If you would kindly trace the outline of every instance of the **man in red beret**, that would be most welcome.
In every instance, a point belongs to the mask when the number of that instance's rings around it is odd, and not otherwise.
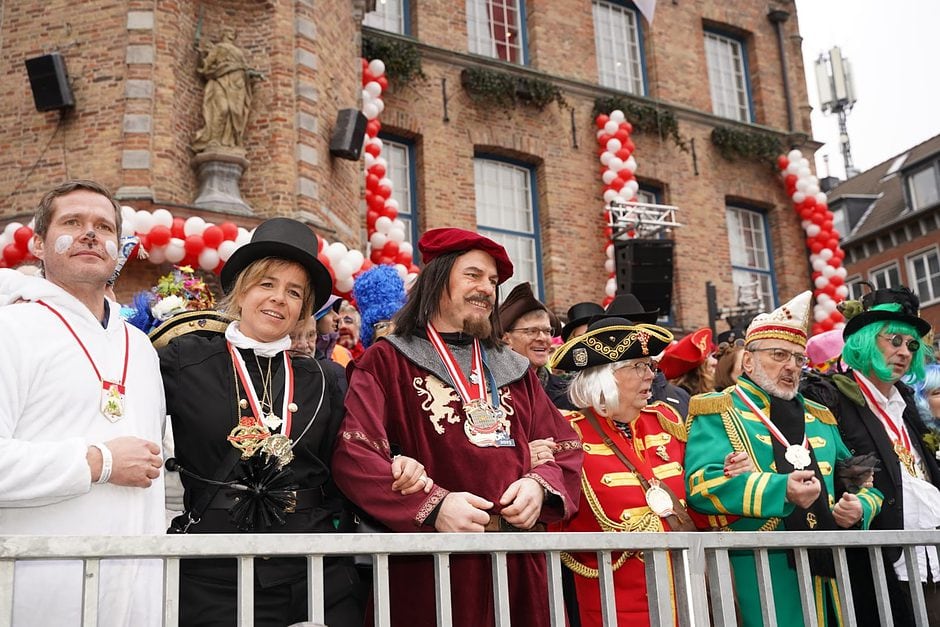
[[[453,227],[427,231],[418,243],[425,265],[404,306],[395,317],[395,333],[380,339],[355,363],[351,371],[346,405],[347,413],[332,461],[336,482],[362,509],[395,532],[473,532],[515,530],[535,531],[574,515],[579,497],[580,442],[543,390],[527,359],[501,345],[497,307],[497,287],[512,275],[512,264],[502,246],[479,234]],[[405,626],[435,624],[434,564],[430,555],[390,559],[391,624]],[[490,559],[484,556],[458,555],[450,557],[451,570],[460,575],[452,580],[451,599],[454,625],[494,625],[495,618]],[[549,625],[545,560],[541,555],[521,554],[507,557],[512,624],[538,626]],[[431,490],[405,494],[392,490],[389,478],[393,456],[399,453],[420,460],[434,481]],[[559,446],[553,458],[533,467],[529,452],[529,441],[552,438]]]

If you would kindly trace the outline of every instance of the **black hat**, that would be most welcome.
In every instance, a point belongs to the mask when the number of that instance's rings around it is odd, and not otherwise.
[[[616,362],[656,355],[663,351],[673,339],[672,333],[660,326],[645,323],[635,324],[623,318],[608,317],[591,323],[584,334],[571,339],[556,350],[551,359],[550,367],[566,371],[576,371]]]
[[[223,313],[213,310],[202,310],[198,311],[188,311],[175,315],[151,330],[148,336],[155,348],[159,349],[165,346],[173,339],[193,332],[203,335],[211,335],[225,332],[233,318]]]
[[[919,298],[906,286],[901,286],[896,288],[876,289],[864,295],[861,300],[863,311],[848,320],[843,330],[843,338],[847,339],[862,328],[872,323],[895,321],[908,324],[915,328],[919,336],[924,337],[931,331],[931,325],[925,320],[919,317]],[[897,306],[901,306],[899,311],[893,311]]]
[[[329,271],[317,258],[318,246],[317,236],[308,226],[295,220],[281,217],[267,220],[258,225],[253,234],[249,243],[237,248],[222,268],[220,275],[223,291],[227,293],[233,288],[237,277],[248,265],[257,260],[270,257],[284,259],[298,263],[306,270],[310,278],[310,286],[314,296],[313,311],[317,311],[325,304],[333,289],[333,283]]]
[[[524,282],[514,287],[500,305],[498,312],[501,327],[503,331],[508,331],[513,324],[524,315],[533,311],[545,311],[548,315],[553,336],[558,335],[561,327],[559,320],[546,306],[535,297],[530,283]]]
[[[625,318],[636,323],[642,323],[655,324],[660,312],[659,309],[651,310],[646,310],[637,298],[631,293],[624,293],[616,296],[608,305],[603,315],[594,318],[594,320],[598,320],[604,317],[614,317]]]
[[[567,315],[568,323],[563,326],[561,332],[561,337],[566,342],[570,337],[574,328],[589,322],[599,316],[604,314],[604,309],[598,304],[594,302],[581,302],[571,306],[568,310]]]

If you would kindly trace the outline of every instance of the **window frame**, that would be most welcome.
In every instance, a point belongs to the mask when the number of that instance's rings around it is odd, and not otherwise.
[[[519,53],[520,57],[519,61],[514,61],[502,59],[497,53],[492,55],[480,52],[475,52],[471,49],[469,13],[465,14],[468,34],[467,47],[469,53],[478,55],[501,62],[525,67],[529,65],[529,60],[526,6],[525,0],[505,0],[515,2],[519,22],[518,27],[520,35]],[[488,0],[465,0],[465,7],[467,2],[482,2],[485,10]],[[488,17],[487,25],[489,30],[492,34],[492,19]],[[496,40],[491,38],[491,43]]]
[[[365,23],[366,17],[371,13],[375,13],[375,11],[366,13],[363,17],[363,24],[371,28],[375,28],[375,29],[399,34],[407,36],[411,36],[411,25],[410,4],[411,0],[388,0],[391,1],[399,2],[400,6],[401,22],[401,30],[391,31],[384,28]],[[378,1],[376,5],[378,7]]]
[[[641,13],[634,3],[628,0],[592,0],[592,22],[594,30],[595,55],[597,60],[598,84],[602,87],[638,96],[644,97],[648,95],[648,81],[645,51],[645,35]],[[598,27],[594,10],[597,5],[601,3],[620,7],[632,13],[634,17],[639,71],[638,81],[640,89],[639,93],[622,89],[614,85],[608,85],[602,82],[601,67],[601,56],[598,49]]]
[[[862,295],[863,284],[865,281],[861,274],[855,274],[848,277],[844,281],[844,285],[848,288],[848,293],[846,297],[847,300],[860,300]],[[858,285],[857,293],[853,295],[853,288]]]
[[[917,278],[914,269],[914,264],[916,260],[927,257],[932,254],[937,257],[938,265],[940,265],[940,245],[935,244],[909,254],[905,258],[907,269],[908,282],[919,299],[921,307],[933,305],[940,302],[940,288],[930,299],[926,299],[917,289]],[[931,284],[931,276],[925,262],[925,269],[928,271],[927,280],[929,288]]]
[[[706,27],[703,32],[703,48],[705,48],[706,75],[708,79],[710,100],[712,100],[712,114],[722,118],[745,123],[755,123],[755,111],[748,58],[748,49],[746,40],[740,36],[723,29],[714,27]],[[741,56],[743,85],[746,98],[747,114],[744,119],[727,117],[715,111],[715,102],[711,92],[712,86],[712,81],[706,41],[709,35],[729,41],[737,45]]]
[[[927,163],[915,168],[911,168],[904,176],[905,186],[905,192],[907,196],[910,209],[915,211],[936,205],[940,202],[940,171],[937,170],[940,165],[935,159]],[[914,177],[919,174],[928,170],[932,170],[937,198],[933,203],[927,204],[921,204],[917,202],[914,185]]]
[[[731,281],[736,293],[738,288],[734,283],[734,271],[748,272],[769,277],[770,281],[770,310],[776,308],[779,304],[775,262],[767,211],[742,203],[725,202],[725,223],[728,233],[729,259],[732,271]],[[728,227],[728,212],[733,210],[745,212],[759,216],[767,260],[767,269],[754,268],[734,264],[731,252],[732,246],[731,231]],[[767,305],[763,303],[762,307]]]
[[[474,185],[475,189],[474,206],[477,229],[479,233],[486,235],[487,233],[502,234],[518,237],[528,237],[534,241],[534,256],[536,283],[534,292],[539,301],[544,301],[545,278],[543,273],[541,235],[539,212],[539,201],[536,166],[519,160],[484,152],[478,152],[473,155],[474,169]],[[529,193],[532,215],[532,232],[528,233],[504,228],[480,224],[478,201],[476,197],[476,161],[487,161],[517,168],[525,171],[528,177]],[[509,293],[503,285],[500,291],[501,297]]]
[[[900,266],[896,259],[872,268],[867,271],[868,282],[872,284],[875,289],[882,289],[901,286],[902,282],[901,281]],[[898,278],[897,284],[890,284],[883,287],[879,285],[874,275],[894,269]]]
[[[407,174],[409,189],[409,204],[407,215],[410,222],[409,237],[409,242],[416,252],[419,235],[418,221],[419,215],[417,204],[417,178],[415,170],[415,144],[414,140],[392,133],[380,132],[378,137],[383,141],[383,145],[393,144],[404,147],[407,155],[408,163]],[[399,186],[393,186],[393,199]],[[399,214],[401,214],[402,204],[399,198]],[[386,177],[388,175],[391,167],[387,167]],[[386,161],[389,161],[386,154]]]

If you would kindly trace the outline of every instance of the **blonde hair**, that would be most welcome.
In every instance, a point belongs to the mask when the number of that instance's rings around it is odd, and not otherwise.
[[[270,276],[285,268],[292,266],[303,267],[297,262],[275,257],[266,257],[254,261],[242,270],[237,276],[232,288],[219,302],[219,310],[236,318],[240,318],[241,314],[240,302],[248,291],[259,283],[266,276]],[[304,320],[312,315],[314,296],[309,275],[304,268],[305,280],[303,288],[303,303],[298,320]]]

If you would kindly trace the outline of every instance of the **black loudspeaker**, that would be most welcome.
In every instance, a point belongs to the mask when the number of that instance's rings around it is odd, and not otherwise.
[[[25,62],[36,109],[40,111],[60,110],[73,107],[75,103],[68,79],[68,75],[64,59],[58,51],[49,54],[25,60]]]
[[[358,160],[361,154],[366,127],[367,119],[361,111],[352,108],[339,110],[329,147],[330,154],[339,158],[351,160]]]
[[[617,293],[632,293],[646,309],[658,308],[663,316],[671,313],[671,303],[673,284],[673,257],[674,241],[669,239],[630,239],[615,242],[615,262],[617,286]]]

